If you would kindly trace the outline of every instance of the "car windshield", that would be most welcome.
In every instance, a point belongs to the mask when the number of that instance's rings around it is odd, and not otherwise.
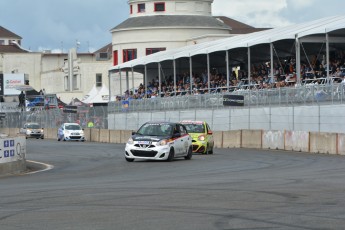
[[[66,125],[65,128],[67,130],[81,130],[81,127],[78,125]]]
[[[38,129],[41,127],[37,124],[28,124],[27,127],[29,129]]]
[[[144,124],[137,132],[137,134],[149,136],[168,136],[172,134],[173,126],[172,124],[162,123],[152,123],[148,124]]]
[[[188,124],[184,124],[189,134],[190,133],[205,133],[205,129],[203,124],[187,123]]]

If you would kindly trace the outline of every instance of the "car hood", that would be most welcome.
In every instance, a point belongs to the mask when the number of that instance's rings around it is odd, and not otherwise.
[[[157,142],[164,139],[168,139],[171,137],[167,136],[153,136],[137,135],[133,135],[132,137],[133,141],[146,141]]]
[[[193,139],[197,139],[200,135],[206,135],[203,133],[189,133],[189,134]]]

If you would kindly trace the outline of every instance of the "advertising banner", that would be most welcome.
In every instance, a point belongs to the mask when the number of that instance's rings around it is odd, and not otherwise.
[[[226,106],[244,106],[244,96],[242,95],[223,95],[223,105]]]
[[[25,81],[24,80],[24,74],[17,73],[19,74],[4,74],[3,77],[3,82],[4,94],[2,95],[19,95],[20,93],[20,91],[15,88],[19,87],[17,86],[24,85]]]
[[[0,151],[0,164],[3,163],[7,163],[25,159],[26,147],[26,141],[25,137],[17,137],[15,138],[1,138],[0,141],[0,146],[1,150]]]

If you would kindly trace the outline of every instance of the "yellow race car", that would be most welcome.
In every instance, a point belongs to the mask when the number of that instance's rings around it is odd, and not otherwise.
[[[212,130],[211,130],[209,125],[204,121],[199,121],[183,120],[185,121],[181,121],[181,122],[186,128],[189,134],[192,138],[192,141],[193,153],[212,154],[213,154],[214,143],[213,134]]]

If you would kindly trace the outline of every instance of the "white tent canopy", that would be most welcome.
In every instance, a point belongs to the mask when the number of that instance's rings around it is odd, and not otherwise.
[[[312,35],[323,34],[329,33],[341,29],[345,29],[345,15],[340,16],[335,16],[324,18],[309,22],[278,28],[258,32],[249,34],[236,36],[198,44],[182,47],[177,49],[159,52],[154,54],[137,59],[112,67],[109,71],[118,71],[122,69],[131,68],[142,65],[146,65],[152,63],[156,63],[168,60],[172,60],[183,57],[190,57],[201,54],[208,54],[219,51],[224,51],[242,47],[250,47],[261,44],[267,44],[283,40],[300,38]]]
[[[94,85],[92,89],[90,91],[82,100],[83,103],[89,104],[104,103],[108,103],[109,101],[109,90],[103,83],[103,86],[101,87],[97,87]]]

